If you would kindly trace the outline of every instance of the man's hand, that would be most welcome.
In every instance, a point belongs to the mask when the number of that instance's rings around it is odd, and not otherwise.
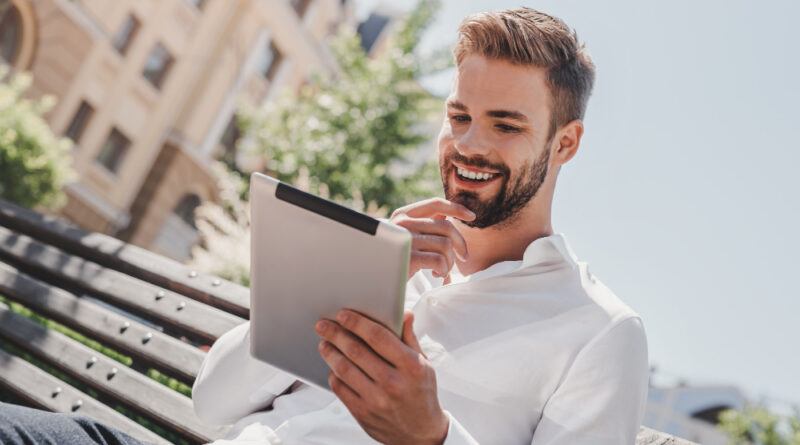
[[[447,434],[450,421],[439,404],[434,370],[422,351],[413,330],[413,314],[405,313],[402,340],[385,327],[353,311],[344,310],[339,312],[335,321],[322,319],[315,326],[316,332],[323,338],[319,346],[320,353],[331,369],[329,381],[332,390],[348,409],[364,430],[374,439],[384,444],[442,444]]]
[[[434,275],[440,277],[446,277],[453,266],[456,256],[462,261],[466,261],[468,256],[466,243],[464,239],[452,223],[444,218],[452,217],[467,221],[471,221],[476,217],[474,213],[462,205],[439,198],[433,198],[428,200],[422,201],[397,209],[390,218],[390,222],[407,229],[412,233],[412,245],[410,259],[409,278],[421,269],[432,269]]]

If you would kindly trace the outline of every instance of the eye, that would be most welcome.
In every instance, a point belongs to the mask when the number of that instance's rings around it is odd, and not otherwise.
[[[505,124],[496,124],[495,127],[496,128],[501,131],[507,133],[516,133],[520,131],[520,128]]]
[[[470,121],[471,120],[469,116],[467,115],[454,115],[449,118],[452,120],[459,123],[465,123]]]

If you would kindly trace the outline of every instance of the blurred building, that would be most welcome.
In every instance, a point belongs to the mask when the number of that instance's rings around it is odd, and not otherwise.
[[[270,99],[282,88],[299,88],[313,68],[336,69],[324,42],[342,23],[351,23],[353,6],[342,0],[5,0],[0,2],[0,56],[18,71],[31,71],[34,80],[30,93],[36,96],[48,94],[58,97],[57,107],[45,116],[55,133],[70,137],[75,143],[73,158],[80,180],[65,189],[69,201],[60,214],[83,228],[106,233],[180,260],[186,259],[197,238],[193,211],[201,201],[217,198],[217,186],[211,170],[212,160],[232,151],[238,134],[233,118],[241,98],[257,103]]]
[[[362,47],[368,55],[374,56],[380,53],[385,49],[391,28],[395,25],[402,16],[403,12],[386,3],[382,3],[371,12],[368,17],[358,24],[357,31],[361,38]]]
[[[735,387],[723,386],[700,386],[679,385],[672,387],[650,386],[647,405],[643,424],[648,427],[690,440],[699,444],[708,445],[727,445],[729,441],[725,434],[717,428],[719,414],[728,409],[742,410],[745,406],[746,400],[742,393]]]

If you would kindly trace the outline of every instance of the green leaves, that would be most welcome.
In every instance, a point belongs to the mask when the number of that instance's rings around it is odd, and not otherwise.
[[[7,67],[0,67],[0,197],[27,207],[42,205],[53,208],[64,202],[62,188],[72,177],[68,152],[72,143],[67,139],[56,137],[42,117],[56,103],[52,97],[46,97],[38,101],[32,101],[22,97],[30,84],[30,76],[23,74],[9,76]]]
[[[439,187],[435,162],[421,165],[411,160],[432,137],[434,123],[441,112],[441,100],[430,94],[416,82],[421,73],[430,71],[431,65],[414,53],[422,32],[429,24],[439,6],[439,1],[423,0],[407,18],[398,24],[378,58],[370,59],[362,49],[359,36],[344,29],[331,41],[331,51],[338,63],[338,70],[333,76],[313,75],[309,83],[298,92],[285,92],[276,102],[261,108],[245,109],[241,123],[248,136],[239,145],[247,157],[264,159],[266,173],[361,210],[382,208],[377,213],[385,213],[412,200],[437,194]],[[439,62],[437,66],[448,66]]]
[[[800,412],[796,411],[793,417],[785,418],[775,414],[762,407],[751,407],[746,408],[742,411],[728,410],[721,413],[719,428],[728,434],[732,445],[748,444],[773,445],[800,445]]]

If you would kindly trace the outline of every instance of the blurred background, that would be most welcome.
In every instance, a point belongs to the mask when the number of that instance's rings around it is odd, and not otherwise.
[[[442,193],[435,161],[435,141],[453,72],[450,52],[460,20],[468,13],[521,6],[517,2],[466,0],[383,2],[379,0],[0,0],[0,55],[6,66],[0,86],[0,197],[145,248],[246,285],[249,277],[248,175],[259,170],[377,217],[405,203]],[[796,56],[800,35],[794,24],[800,5],[793,1],[634,1],[544,0],[525,5],[559,17],[576,30],[595,59],[598,75],[579,155],[562,170],[554,207],[555,230],[566,233],[575,251],[616,294],[643,316],[648,333],[653,376],[645,425],[703,443],[800,443],[800,357],[800,295],[797,284],[800,216],[797,202],[800,180],[791,170],[800,161],[798,116],[800,65]]]

